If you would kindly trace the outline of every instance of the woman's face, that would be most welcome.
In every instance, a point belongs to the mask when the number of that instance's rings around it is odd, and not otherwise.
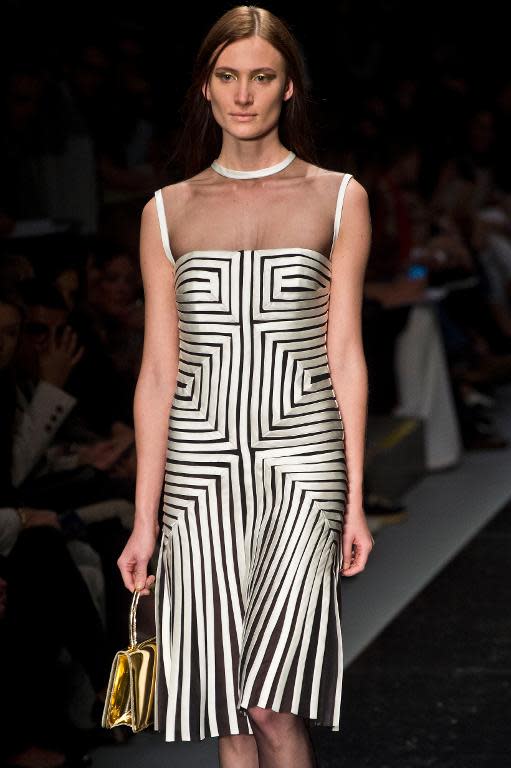
[[[234,138],[243,139],[252,139],[265,135],[278,124],[282,106],[282,102],[291,98],[293,91],[293,84],[286,74],[285,60],[278,50],[261,37],[253,36],[235,42],[227,46],[219,56],[209,82],[203,89],[204,96],[211,102],[213,116],[222,129]]]
[[[18,343],[20,335],[21,323],[21,316],[19,310],[15,307],[9,304],[0,303],[0,370],[7,368],[13,359]]]

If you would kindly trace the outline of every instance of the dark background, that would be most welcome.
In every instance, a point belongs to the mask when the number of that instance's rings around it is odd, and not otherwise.
[[[377,95],[396,100],[402,83],[410,79],[415,80],[420,90],[417,113],[413,115],[413,124],[396,126],[401,133],[424,138],[441,146],[453,141],[453,129],[462,119],[468,102],[462,98],[465,80],[470,85],[470,106],[483,106],[492,102],[499,88],[510,76],[507,54],[509,35],[504,19],[503,6],[493,2],[480,4],[449,2],[410,3],[399,0],[376,0],[372,2],[307,3],[269,2],[261,4],[287,21],[302,46],[310,76],[318,127],[329,130],[323,145],[329,146],[332,141],[339,147],[352,141],[356,130],[353,120],[361,103]],[[58,77],[82,43],[91,42],[109,45],[115,34],[124,29],[137,34],[144,50],[146,74],[152,85],[154,118],[162,126],[175,126],[178,120],[177,111],[188,83],[194,56],[204,35],[217,18],[236,3],[178,3],[102,2],[91,1],[82,5],[67,2],[37,3],[5,3],[3,12],[2,55],[6,69],[13,60],[46,64]]]

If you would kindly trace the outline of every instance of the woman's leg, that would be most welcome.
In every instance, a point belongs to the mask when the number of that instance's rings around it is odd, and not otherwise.
[[[218,751],[220,768],[259,768],[258,752],[256,742],[254,736],[250,734],[238,734],[240,735],[224,736],[219,738]]]
[[[311,738],[303,718],[290,713],[279,713],[272,710],[258,707],[250,707],[248,712],[257,745],[259,760],[259,768],[317,768]]]

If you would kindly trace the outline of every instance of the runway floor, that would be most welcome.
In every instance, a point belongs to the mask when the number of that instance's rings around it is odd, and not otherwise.
[[[511,504],[508,504],[441,572],[398,616],[347,669],[344,683],[341,733],[313,735],[322,768],[506,768],[511,765],[509,730],[511,710],[511,622],[509,576],[511,541]]]
[[[336,734],[320,727],[313,732],[321,768],[506,768],[511,762],[511,749],[507,735],[511,712],[511,622],[508,567],[511,543],[511,448],[501,451],[469,452],[456,468],[428,475],[405,498],[409,514],[407,521],[377,532],[375,549],[364,573],[343,582],[343,631],[345,662],[341,731]],[[140,733],[122,747],[101,747],[94,752],[94,768],[108,768],[122,762],[124,768],[217,767],[217,738],[197,743],[165,743],[161,734]],[[500,431],[511,439],[511,386],[497,391],[497,418]]]

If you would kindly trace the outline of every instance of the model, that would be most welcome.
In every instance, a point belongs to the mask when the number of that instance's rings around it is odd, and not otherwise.
[[[147,594],[154,583],[159,658],[154,726],[169,742],[219,737],[220,764],[225,768],[307,768],[314,764],[309,727],[322,725],[339,731],[343,664],[340,613],[340,575],[351,576],[363,570],[374,543],[364,514],[362,485],[367,403],[367,373],[361,333],[362,290],[372,234],[366,190],[350,175],[323,169],[311,160],[303,64],[297,43],[284,23],[265,9],[241,5],[228,11],[210,30],[199,52],[188,96],[182,146],[188,171],[184,180],[161,188],[143,210],[140,247],[146,311],[144,351],[134,404],[138,464],[134,531],[118,562],[126,587]],[[161,532],[156,576],[146,574]]]

